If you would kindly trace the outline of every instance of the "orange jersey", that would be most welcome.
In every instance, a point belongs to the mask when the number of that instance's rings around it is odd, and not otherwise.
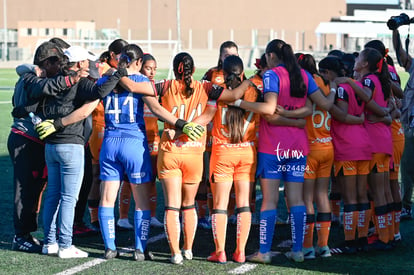
[[[310,146],[310,150],[320,150],[325,148],[327,149],[332,148],[332,138],[330,133],[331,123],[331,116],[329,112],[325,111],[313,104],[313,110],[312,115],[306,118],[306,126],[308,139]],[[326,95],[330,94],[329,86],[324,83],[322,78],[317,75],[313,75],[314,79],[316,83],[323,93]]]
[[[230,138],[228,132],[228,127],[226,124],[226,113],[228,109],[227,105],[219,101],[218,105],[218,109],[213,119],[213,128],[212,132],[213,140],[213,146],[227,144],[231,144]],[[250,146],[255,145],[256,139],[256,123],[258,120],[258,115],[250,111],[246,111],[244,117],[244,130],[242,143]],[[258,96],[257,92],[253,87],[249,87],[249,89],[245,92],[244,96],[244,100],[252,102],[255,102]]]
[[[395,141],[405,140],[404,139],[404,130],[401,123],[400,119],[395,119],[392,121],[391,128],[392,140]]]
[[[213,88],[213,84],[210,82],[205,82],[193,81],[192,84],[194,91],[190,97],[186,97],[183,93],[185,89],[185,83],[181,80],[168,80],[164,82],[163,90],[161,97],[162,106],[178,118],[188,121],[192,121],[203,113],[209,101],[209,93]],[[175,139],[170,139],[167,135],[165,129],[174,129],[174,126],[164,122],[164,131],[161,138],[161,150],[169,152],[184,153],[199,153],[205,151],[206,135],[195,141],[191,141],[186,135],[182,135]]]
[[[257,88],[260,92],[263,92],[263,81],[262,77],[256,74],[251,77],[250,78],[249,80],[255,84]]]
[[[143,115],[145,123],[146,133],[148,141],[148,143],[152,143],[159,135],[158,120],[158,118],[154,115],[146,104],[144,104],[144,113]]]

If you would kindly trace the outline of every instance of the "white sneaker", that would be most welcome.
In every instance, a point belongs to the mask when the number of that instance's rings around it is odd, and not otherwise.
[[[49,255],[53,255],[58,253],[59,247],[57,243],[52,243],[54,244],[44,244],[42,248],[42,254]]]
[[[150,225],[154,227],[158,227],[159,228],[164,227],[164,224],[159,221],[156,217],[151,217]]]
[[[130,230],[134,229],[134,226],[131,224],[130,223],[128,219],[126,218],[122,219],[120,219],[117,221],[117,225],[118,227]]]
[[[88,253],[81,250],[72,245],[73,246],[71,246],[67,248],[59,248],[58,253],[58,257],[61,258],[65,259],[72,258],[84,258],[88,257]]]
[[[188,260],[192,260],[193,259],[193,255],[192,250],[182,250],[182,254],[184,258]]]
[[[183,264],[183,258],[182,254],[175,254],[175,255],[171,257],[170,261],[172,262],[170,263],[177,264],[181,264],[179,265]]]

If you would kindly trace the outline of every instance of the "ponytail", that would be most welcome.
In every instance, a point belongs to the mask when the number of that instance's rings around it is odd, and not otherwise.
[[[192,57],[187,53],[183,52],[178,54],[177,54],[173,62],[173,67],[176,79],[180,79],[184,81],[185,85],[185,93],[186,97],[190,97],[193,94],[194,90],[192,86],[192,76],[194,69],[194,63]]]

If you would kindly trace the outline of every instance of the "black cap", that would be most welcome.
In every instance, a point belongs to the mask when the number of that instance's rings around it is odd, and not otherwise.
[[[61,49],[53,43],[51,42],[44,42],[37,48],[34,56],[34,60],[33,62],[35,65],[39,65],[45,60],[51,57],[56,57],[60,59],[62,59],[63,55],[63,53]]]

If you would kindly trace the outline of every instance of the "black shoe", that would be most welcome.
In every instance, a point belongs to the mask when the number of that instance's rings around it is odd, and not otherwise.
[[[144,251],[145,259],[146,260],[148,260],[153,261],[154,260],[154,256],[152,252],[147,249]]]
[[[118,252],[117,250],[113,250],[109,248],[108,247],[105,251],[104,256],[105,259],[112,259],[118,257]]]
[[[378,240],[377,241],[371,244],[371,247],[376,250],[384,251],[388,251],[392,249],[394,247],[391,244],[382,242],[383,241]]]
[[[42,249],[42,245],[41,245],[40,241],[33,237],[29,234],[29,235],[22,236],[20,237],[14,236],[12,244],[12,250],[19,251],[21,251],[31,253],[41,253]]]
[[[135,261],[139,261],[140,262],[145,260],[145,256],[143,252],[141,251],[142,250],[136,249],[133,254],[133,257]]]
[[[401,211],[400,220],[408,220],[412,219],[412,212],[411,208],[409,208],[403,207]]]
[[[364,252],[368,252],[370,251],[370,247],[368,243],[368,238],[366,237],[362,237],[358,239],[358,243],[357,250],[360,251]]]

